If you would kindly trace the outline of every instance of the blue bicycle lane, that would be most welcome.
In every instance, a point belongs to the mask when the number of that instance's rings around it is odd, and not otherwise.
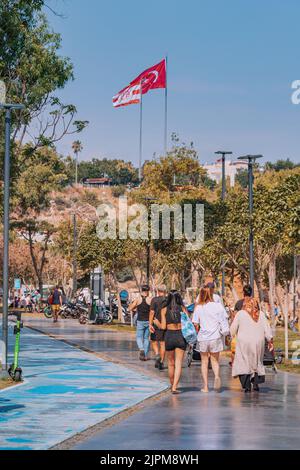
[[[167,383],[126,367],[99,359],[92,354],[84,352],[65,343],[24,327],[22,331],[21,346],[21,363],[25,380],[23,384],[0,391],[0,450],[45,450],[98,423],[117,414],[166,389]],[[9,350],[12,351],[14,338],[11,329],[9,329]]]

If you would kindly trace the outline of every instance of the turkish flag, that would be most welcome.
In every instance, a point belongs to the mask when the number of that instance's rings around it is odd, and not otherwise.
[[[166,75],[166,60],[164,59],[159,63],[151,67],[143,72],[136,78],[132,82],[113,97],[113,106],[115,107],[126,106],[132,104],[140,103],[141,95],[146,94],[149,90],[159,88],[166,88],[167,84]]]
[[[136,78],[129,85],[136,85],[140,83],[142,88],[142,94],[146,94],[150,89],[162,88],[166,88],[167,83],[166,78],[166,61],[164,58],[161,62],[151,67],[144,71]]]

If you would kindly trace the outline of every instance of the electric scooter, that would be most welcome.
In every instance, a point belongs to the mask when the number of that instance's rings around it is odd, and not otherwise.
[[[14,355],[14,360],[13,364],[9,367],[8,372],[9,374],[15,382],[20,382],[22,379],[22,370],[19,366],[20,339],[21,330],[23,327],[23,323],[21,320],[21,312],[15,312],[8,314],[11,315],[15,315],[17,320],[15,325],[14,326],[14,335],[16,336],[15,340]]]

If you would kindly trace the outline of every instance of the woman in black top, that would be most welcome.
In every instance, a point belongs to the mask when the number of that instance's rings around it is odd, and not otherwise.
[[[172,388],[172,393],[175,394],[179,393],[177,388],[181,375],[183,359],[187,344],[182,334],[181,325],[181,312],[187,313],[185,306],[184,308],[182,297],[176,290],[172,290],[167,299],[166,307],[161,310],[161,323],[156,318],[153,323],[160,328],[166,330],[165,339],[165,346],[168,362],[169,377]]]

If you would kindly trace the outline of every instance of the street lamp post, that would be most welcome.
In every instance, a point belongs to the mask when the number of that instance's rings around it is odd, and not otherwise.
[[[10,191],[10,149],[11,127],[11,113],[13,109],[19,110],[24,109],[24,105],[18,104],[4,103],[6,97],[2,95],[0,99],[0,109],[5,109],[5,145],[4,168],[4,197],[3,220],[3,246],[4,244],[3,253],[3,306],[2,329],[2,340],[3,346],[2,353],[2,370],[7,372],[7,360],[8,338],[8,307],[9,285],[9,213]],[[3,91],[3,81],[1,85]]]
[[[155,198],[150,197],[146,197],[143,199],[147,202],[148,216],[148,237],[146,249],[147,250],[146,263],[146,273],[147,285],[149,285],[150,281],[150,264],[151,246],[151,240],[149,236],[150,228],[151,216],[151,212],[150,208],[151,202],[154,202],[158,200]]]
[[[73,297],[75,297],[77,290],[77,225],[76,208],[74,209],[73,220],[73,290]],[[78,155],[82,150],[82,145],[80,141],[76,141],[72,143],[72,148],[75,154],[75,184],[77,188],[78,182]]]
[[[258,158],[263,158],[263,155],[245,155],[247,156],[242,156],[237,159],[244,160],[248,161],[248,183],[249,205],[249,254],[250,276],[250,285],[254,294],[254,250],[253,227],[253,170],[253,165]]]
[[[222,201],[225,201],[226,193],[226,178],[225,169],[226,155],[232,155],[232,151],[218,151],[214,153],[217,155],[222,155]],[[222,259],[222,297],[226,296],[225,295],[225,266]]]

